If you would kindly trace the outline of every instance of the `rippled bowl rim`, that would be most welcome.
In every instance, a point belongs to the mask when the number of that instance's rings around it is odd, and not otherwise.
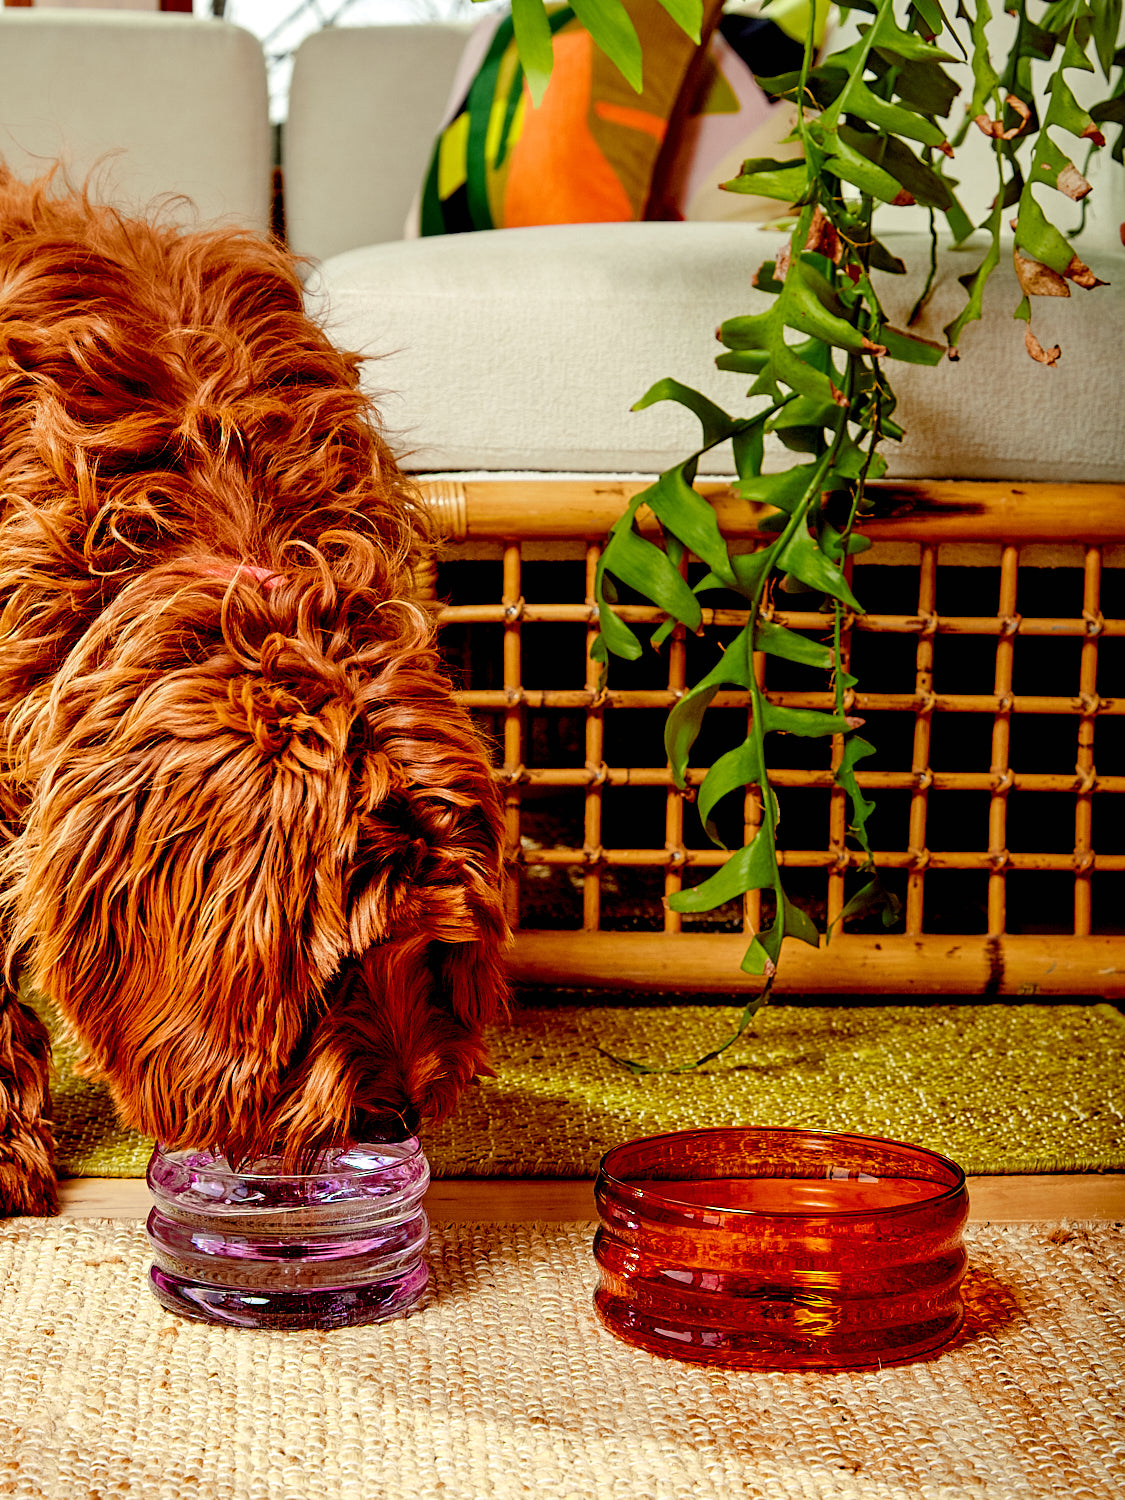
[[[602,1179],[616,1191],[627,1191],[638,1199],[696,1211],[700,1210],[746,1220],[778,1220],[789,1224],[800,1220],[843,1221],[855,1218],[882,1219],[929,1209],[964,1192],[966,1188],[966,1173],[957,1163],[942,1154],[912,1143],[854,1132],[819,1131],[788,1127],[752,1126],[704,1127],[637,1138],[611,1148],[601,1158],[598,1187]],[[662,1142],[676,1143],[693,1138],[721,1136],[764,1137],[791,1137],[807,1141],[845,1142],[910,1151],[929,1158],[951,1172],[954,1180],[946,1187],[930,1196],[903,1204],[842,1210],[824,1209],[814,1211],[784,1210],[769,1211],[689,1201],[660,1194],[658,1181],[641,1186],[617,1175],[607,1164],[616,1156],[639,1146],[652,1146]]]
[[[347,1167],[326,1167],[307,1173],[272,1173],[236,1170],[221,1156],[217,1156],[214,1165],[208,1169],[218,1177],[233,1182],[251,1179],[258,1182],[295,1183],[323,1180],[327,1177],[344,1177],[358,1179],[380,1176],[406,1163],[415,1161],[423,1152],[420,1136],[409,1136],[400,1141],[353,1141],[340,1149],[342,1154],[349,1151],[393,1147],[405,1147],[413,1143],[413,1148],[395,1161],[380,1167],[357,1168]],[[146,1170],[146,1180],[151,1189],[156,1190],[152,1180],[152,1166],[158,1155],[164,1161],[179,1154],[204,1153],[212,1149],[205,1147],[175,1148],[169,1149],[157,1142]]]

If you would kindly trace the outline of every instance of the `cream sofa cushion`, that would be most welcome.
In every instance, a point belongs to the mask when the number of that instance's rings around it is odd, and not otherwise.
[[[733,414],[747,411],[747,378],[715,370],[713,329],[728,316],[765,309],[769,300],[751,287],[751,275],[779,246],[782,235],[743,224],[626,223],[503,230],[370,246],[332,257],[309,280],[310,300],[339,342],[370,357],[363,376],[408,467],[419,471],[522,470],[622,473],[658,471],[684,458],[699,441],[696,418],[669,402],[635,413],[629,407],[657,380],[668,375],[704,391]],[[907,440],[885,445],[893,476],[1119,481],[1125,468],[1125,394],[1120,347],[1125,310],[1124,257],[1102,250],[1089,256],[1096,273],[1118,284],[1060,299],[1036,299],[1034,328],[1044,346],[1058,340],[1064,356],[1053,370],[1032,362],[1023,348],[1023,327],[1010,316],[1020,296],[1007,260],[989,288],[985,320],[966,329],[959,360],[928,369],[897,363],[892,372]],[[942,254],[938,289],[920,331],[937,337],[964,297],[955,278],[980,260],[980,248]],[[884,276],[880,284],[892,320],[901,324],[918,291],[918,280]],[[928,261],[928,239],[909,233],[887,242],[920,270]],[[730,472],[729,449],[709,455],[702,472]]]
[[[264,54],[256,37],[230,24],[184,15],[34,8],[0,9],[0,154],[22,178],[37,176],[61,158],[72,181],[80,184],[96,168],[94,195],[139,212],[161,195],[186,194],[203,220],[230,219],[263,231],[269,227],[271,192],[271,147]]]
[[[326,28],[307,37],[296,52],[290,89],[288,119],[284,128],[287,231],[289,245],[300,255],[323,258],[355,247],[399,239],[427,167],[469,29],[466,25],[430,25]]]

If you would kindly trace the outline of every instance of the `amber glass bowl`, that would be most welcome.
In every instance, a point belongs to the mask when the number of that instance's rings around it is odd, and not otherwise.
[[[606,1153],[595,1188],[600,1224],[593,1247],[601,1278],[595,1294],[596,1311],[613,1334],[652,1353],[716,1365],[756,1368],[842,1368],[901,1362],[935,1350],[954,1337],[964,1316],[960,1288],[967,1262],[961,1238],[969,1207],[964,1173],[953,1161],[916,1146],[866,1136],[764,1128],[700,1129],[637,1140]]]

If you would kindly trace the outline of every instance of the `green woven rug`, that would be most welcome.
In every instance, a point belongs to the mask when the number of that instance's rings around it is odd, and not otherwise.
[[[916,1142],[954,1157],[970,1175],[1125,1170],[1125,1019],[1107,1004],[832,1007],[775,1006],[763,1010],[744,1039],[706,1067],[685,1074],[634,1076],[598,1050],[668,1066],[699,1057],[732,1033],[739,1009],[709,1006],[524,1008],[491,1039],[498,1076],[468,1090],[455,1117],[434,1131],[424,1143],[435,1177],[592,1177],[604,1150],[628,1138],[693,1127],[741,1124],[856,1131]],[[152,1143],[117,1126],[106,1091],[74,1075],[74,1050],[59,1037],[56,1047],[55,1122],[62,1176],[142,1176]]]

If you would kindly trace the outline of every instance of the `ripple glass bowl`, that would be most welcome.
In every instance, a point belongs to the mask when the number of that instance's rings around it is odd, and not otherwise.
[[[600,1318],[615,1335],[650,1352],[697,1362],[748,1368],[842,1368],[901,1362],[937,1349],[954,1337],[964,1317],[960,1288],[967,1264],[961,1236],[969,1208],[964,1173],[954,1162],[919,1147],[865,1136],[782,1129],[722,1128],[696,1130],[632,1141],[605,1154],[595,1188],[600,1224],[593,1247],[601,1278],[593,1300]]]
[[[224,1158],[209,1151],[166,1151],[156,1148],[146,1175],[154,1204],[146,1227],[153,1252],[150,1287],[163,1306],[190,1318],[235,1326],[285,1328],[328,1328],[378,1321],[404,1313],[420,1296],[429,1280],[425,1253],[429,1224],[421,1202],[429,1181],[428,1164],[416,1137],[397,1143],[363,1143],[323,1153],[306,1175],[280,1175],[277,1158],[265,1158],[234,1171]]]

